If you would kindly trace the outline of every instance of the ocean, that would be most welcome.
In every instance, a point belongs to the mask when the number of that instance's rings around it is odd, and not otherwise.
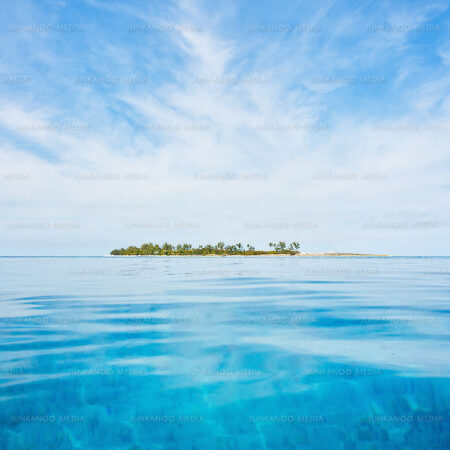
[[[450,257],[335,258],[331,257],[287,257],[0,257],[0,449],[347,449],[450,449],[450,319]]]

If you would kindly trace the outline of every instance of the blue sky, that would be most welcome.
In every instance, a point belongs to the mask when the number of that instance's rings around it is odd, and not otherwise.
[[[1,219],[0,255],[103,255],[113,248],[146,242],[245,242],[264,248],[268,242],[297,240],[306,251],[353,251],[413,255],[450,255],[448,234],[449,216],[450,69],[449,2],[381,1],[352,2],[348,1],[204,1],[20,1],[2,3],[0,62],[0,185]]]

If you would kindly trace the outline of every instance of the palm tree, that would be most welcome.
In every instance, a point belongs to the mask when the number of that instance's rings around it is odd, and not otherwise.
[[[127,253],[125,254],[132,255],[139,255],[139,253],[140,249],[138,247],[134,246],[129,246],[126,250]]]

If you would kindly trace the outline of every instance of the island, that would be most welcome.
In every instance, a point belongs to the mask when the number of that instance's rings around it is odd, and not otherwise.
[[[199,245],[197,248],[187,243],[175,245],[167,243],[161,245],[150,243],[144,243],[139,247],[135,246],[131,246],[124,248],[111,250],[110,254],[114,256],[312,256],[316,257],[321,256],[335,256],[385,257],[389,255],[382,255],[351,253],[325,252],[326,253],[309,253],[300,251],[300,244],[297,242],[293,242],[288,245],[285,242],[281,241],[277,243],[269,243],[270,250],[257,250],[252,246],[247,244],[245,247],[240,243],[227,245],[223,242],[219,242],[215,245]]]

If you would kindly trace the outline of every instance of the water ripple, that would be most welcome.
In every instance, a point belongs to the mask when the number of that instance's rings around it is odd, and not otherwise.
[[[449,258],[292,258],[287,261],[265,258],[0,258],[0,405],[0,449],[49,448],[143,448],[203,449],[220,448],[334,448],[357,449],[449,448],[450,439]]]

